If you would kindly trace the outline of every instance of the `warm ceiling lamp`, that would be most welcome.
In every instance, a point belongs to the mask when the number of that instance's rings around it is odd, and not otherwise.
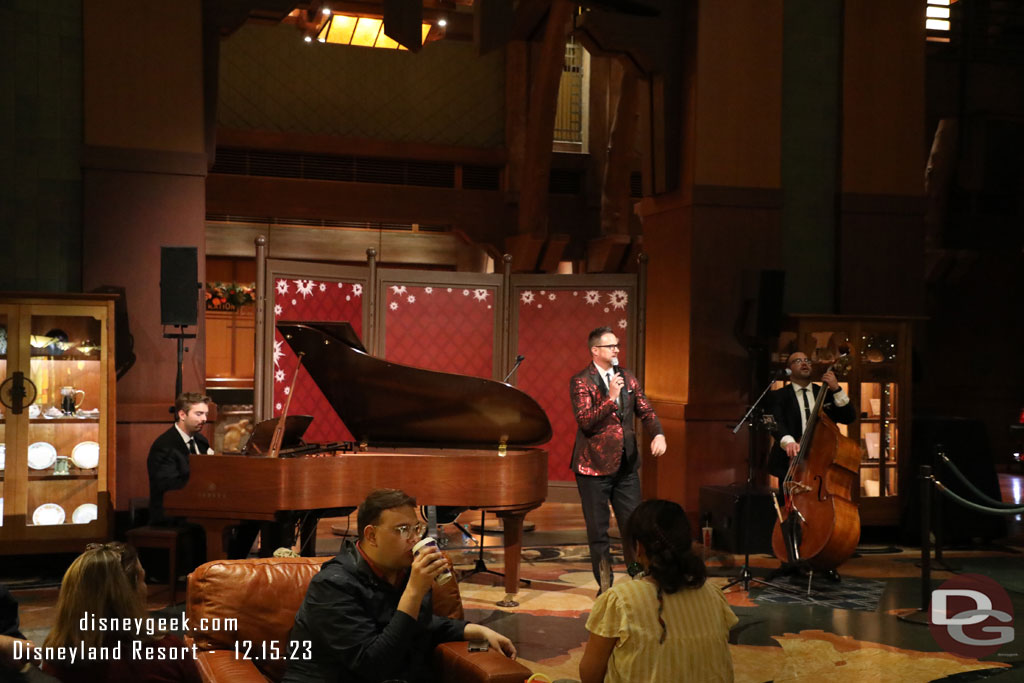
[[[407,50],[407,48],[384,34],[383,21],[379,18],[365,17],[334,13],[329,17],[319,30],[316,37],[319,42],[390,49]],[[431,27],[430,23],[421,23],[421,41],[425,42]]]

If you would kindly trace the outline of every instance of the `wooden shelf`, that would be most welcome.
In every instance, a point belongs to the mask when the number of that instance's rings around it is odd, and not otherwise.
[[[78,480],[82,480],[97,479],[98,475],[97,470],[77,470],[73,469],[68,475],[58,475],[48,470],[39,470],[31,471],[28,478],[30,482],[43,481]]]

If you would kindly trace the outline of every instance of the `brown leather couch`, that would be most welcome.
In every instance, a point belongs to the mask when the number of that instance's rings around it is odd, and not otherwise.
[[[190,645],[195,642],[198,652],[197,664],[204,681],[223,681],[233,683],[280,681],[286,669],[286,662],[261,657],[264,650],[272,651],[273,645],[285,650],[295,614],[303,601],[308,583],[328,558],[306,558],[302,557],[212,561],[202,565],[188,576],[186,612],[191,630],[185,641]],[[523,683],[531,674],[529,669],[496,651],[468,653],[466,641],[440,644],[433,655],[438,680],[456,682]],[[456,618],[464,617],[457,581],[449,581],[443,586],[434,585],[433,600],[435,613]],[[227,619],[237,619],[237,629],[229,630],[200,629],[204,619],[207,626],[213,627]],[[236,655],[236,643],[248,642],[252,660]],[[239,655],[243,654],[244,645],[239,645]]]

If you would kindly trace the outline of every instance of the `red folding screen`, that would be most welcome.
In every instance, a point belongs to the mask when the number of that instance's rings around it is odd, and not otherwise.
[[[548,454],[549,481],[573,481],[569,466],[577,427],[570,402],[569,385],[571,377],[586,367],[591,361],[587,339],[590,330],[603,326],[610,326],[620,339],[620,364],[627,366],[631,328],[634,323],[632,287],[537,288],[526,285],[515,285],[516,337],[518,352],[526,357],[518,372],[517,386],[540,403],[552,424],[553,437],[546,447]]]
[[[449,373],[500,379],[519,353],[526,359],[511,382],[537,400],[552,421],[553,439],[544,446],[549,452],[549,480],[572,481],[569,466],[576,429],[569,396],[569,379],[591,361],[586,339],[592,328],[610,326],[621,340],[620,361],[627,368],[635,356],[637,309],[637,277],[633,275],[519,275],[511,276],[334,266],[286,261],[269,261],[267,269],[268,308],[266,313],[269,326],[266,377],[271,386],[269,414],[281,414],[298,360],[273,326],[276,321],[348,321],[370,352],[389,361]],[[350,434],[304,369],[300,369],[289,413],[314,416],[307,440],[325,442],[351,440]],[[507,312],[505,292],[510,291]]]

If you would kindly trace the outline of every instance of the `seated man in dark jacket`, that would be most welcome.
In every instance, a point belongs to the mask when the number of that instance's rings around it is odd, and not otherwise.
[[[484,626],[433,615],[430,590],[435,578],[446,568],[446,561],[436,549],[413,556],[412,549],[425,529],[416,516],[416,500],[395,488],[372,491],[357,512],[359,542],[347,540],[336,557],[325,563],[309,585],[304,602],[296,614],[289,650],[299,656],[310,651],[310,660],[293,659],[283,681],[297,683],[340,681],[359,683],[397,679],[412,682],[433,680],[430,665],[432,651],[437,644],[448,641],[486,639],[491,646],[514,658],[517,651],[509,639]]]

